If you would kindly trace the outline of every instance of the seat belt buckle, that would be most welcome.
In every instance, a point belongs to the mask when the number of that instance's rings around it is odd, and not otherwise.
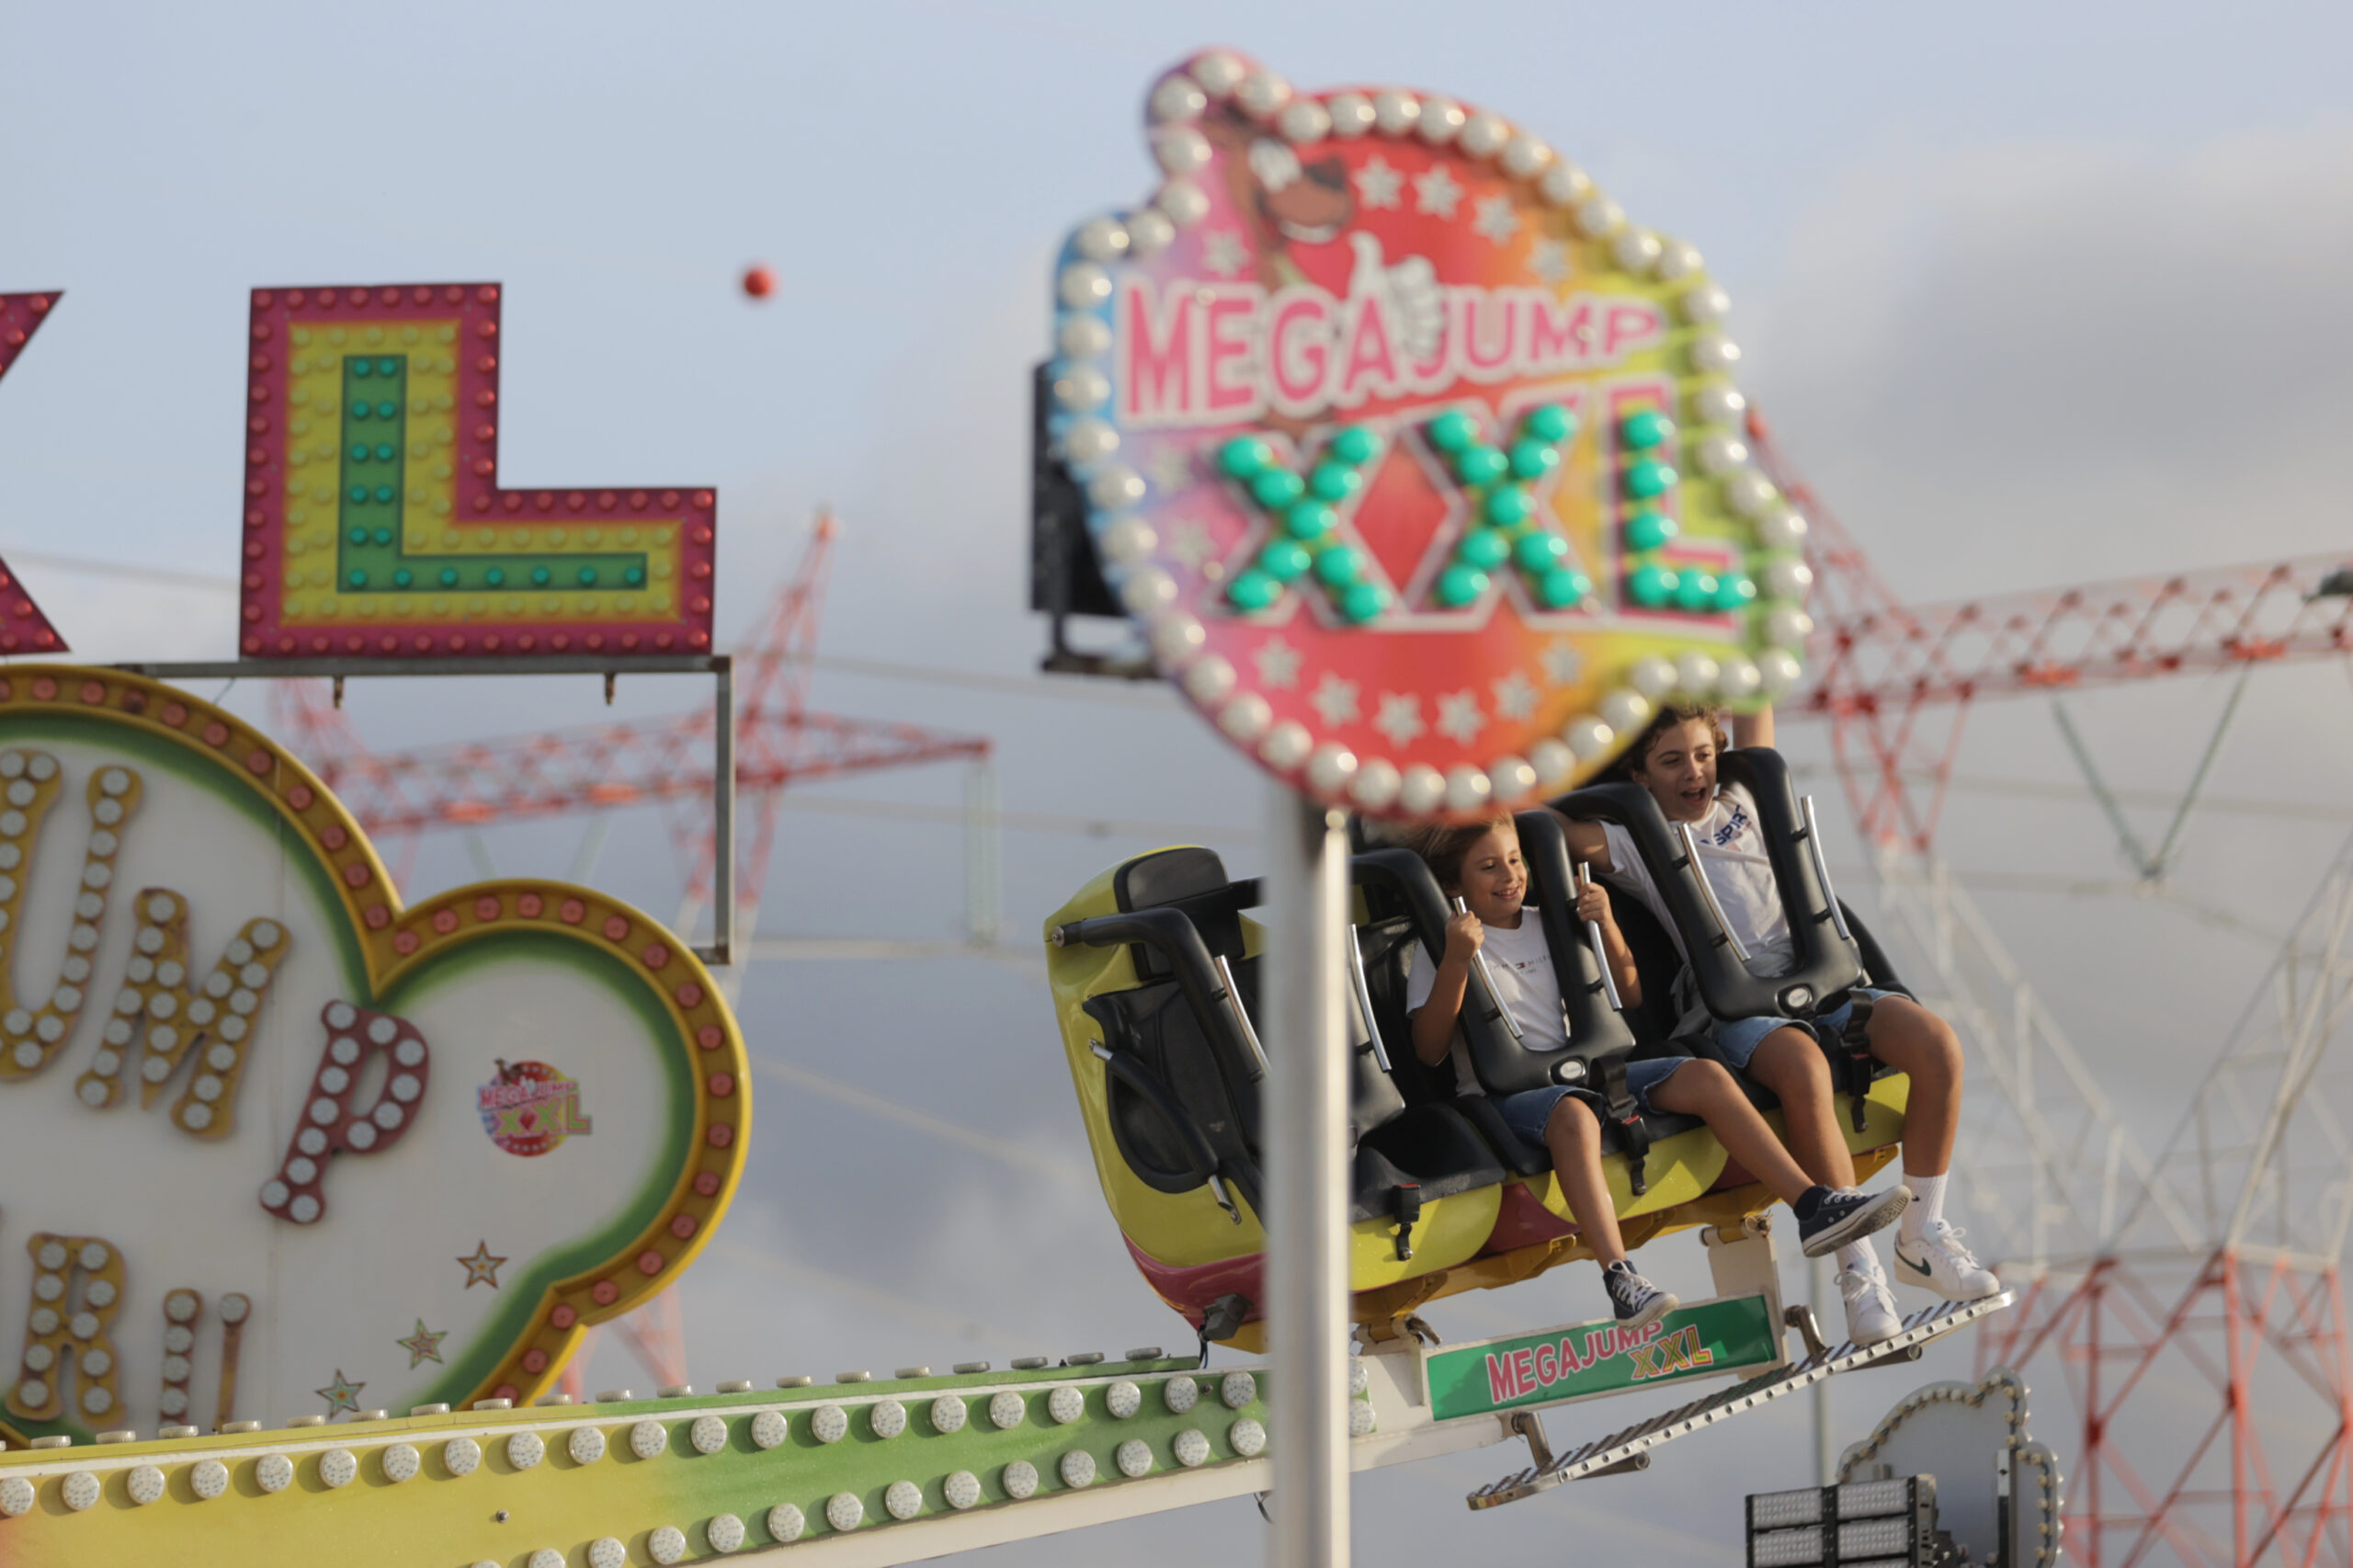
[[[1392,1189],[1391,1208],[1399,1226],[1395,1239],[1395,1256],[1400,1261],[1410,1261],[1414,1256],[1411,1242],[1412,1229],[1421,1217],[1423,1207],[1422,1193],[1418,1183],[1401,1183]]]

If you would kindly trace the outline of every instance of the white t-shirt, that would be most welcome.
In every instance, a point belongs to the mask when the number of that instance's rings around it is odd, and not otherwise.
[[[1496,986],[1497,999],[1518,1026],[1526,1046],[1545,1051],[1565,1046],[1568,1038],[1558,982],[1540,916],[1534,906],[1524,906],[1518,928],[1485,927],[1482,949]],[[1408,978],[1406,1005],[1409,1016],[1429,999],[1437,969],[1420,942],[1415,942]],[[1449,1055],[1460,1093],[1478,1093],[1482,1088],[1471,1063],[1464,1034],[1458,1026]],[[1465,989],[1464,1009],[1481,1006],[1475,970]]]
[[[1733,934],[1749,951],[1752,971],[1769,976],[1794,967],[1795,949],[1750,793],[1741,784],[1722,785],[1707,818],[1691,825],[1699,847],[1699,864]],[[1631,834],[1615,823],[1602,824],[1612,867],[1608,881],[1635,895],[1658,920],[1688,963],[1683,937],[1668,912],[1648,868],[1637,851]]]

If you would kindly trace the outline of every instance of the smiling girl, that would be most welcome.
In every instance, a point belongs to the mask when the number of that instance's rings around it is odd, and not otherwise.
[[[1674,1032],[1706,1035],[1715,1056],[1772,1091],[1781,1103],[1792,1153],[1810,1176],[1843,1192],[1856,1180],[1851,1155],[1836,1120],[1830,1065],[1822,1045],[1840,1040],[1860,1007],[1870,1053],[1911,1079],[1903,1147],[1904,1187],[1914,1199],[1894,1244],[1900,1278],[1954,1301],[1992,1295],[2000,1284],[1971,1254],[1941,1212],[1957,1127],[1962,1069],[1958,1039],[1948,1023],[1906,997],[1859,985],[1839,1006],[1803,1024],[1777,1017],[1714,1020],[1694,1001]],[[1767,974],[1796,961],[1788,920],[1757,822],[1756,802],[1741,784],[1719,781],[1718,762],[1728,743],[1713,710],[1670,706],[1659,713],[1620,764],[1627,778],[1651,794],[1668,822],[1691,824],[1701,868],[1732,930],[1748,949],[1754,971]],[[1643,902],[1680,948],[1683,939],[1630,835],[1615,824],[1566,821],[1572,853]],[[1865,1346],[1891,1338],[1902,1325],[1874,1249],[1859,1236],[1837,1251],[1850,1342]],[[1771,710],[1737,722],[1744,744],[1769,746],[1774,737]]]

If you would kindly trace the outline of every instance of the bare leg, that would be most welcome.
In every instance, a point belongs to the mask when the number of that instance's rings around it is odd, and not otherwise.
[[[1593,1252],[1597,1264],[1604,1267],[1627,1256],[1601,1163],[1601,1126],[1593,1109],[1575,1096],[1565,1096],[1559,1101],[1546,1122],[1544,1142],[1552,1157],[1556,1176],[1581,1235]]]
[[[1837,1188],[1852,1187],[1856,1180],[1851,1154],[1837,1126],[1829,1065],[1811,1032],[1792,1026],[1774,1030],[1758,1047],[1746,1069],[1751,1076],[1775,1094],[1781,1103],[1790,1149],[1798,1165],[1817,1182]]]
[[[1727,1153],[1787,1202],[1792,1203],[1813,1185],[1742,1092],[1730,1072],[1711,1060],[1689,1060],[1650,1093],[1651,1101],[1659,1110],[1697,1116],[1705,1120]]]
[[[1942,1018],[1905,998],[1892,996],[1876,1001],[1868,1026],[1868,1038],[1873,1056],[1910,1076],[1910,1087],[1903,1147],[1903,1165],[1908,1175],[1929,1176],[1944,1175],[1949,1168],[1956,1138],[1963,1062],[1956,1034]]]

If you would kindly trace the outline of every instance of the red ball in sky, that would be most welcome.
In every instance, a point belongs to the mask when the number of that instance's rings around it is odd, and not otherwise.
[[[765,264],[755,264],[744,272],[741,281],[743,291],[752,299],[764,299],[769,296],[776,289],[776,278],[772,269]]]

